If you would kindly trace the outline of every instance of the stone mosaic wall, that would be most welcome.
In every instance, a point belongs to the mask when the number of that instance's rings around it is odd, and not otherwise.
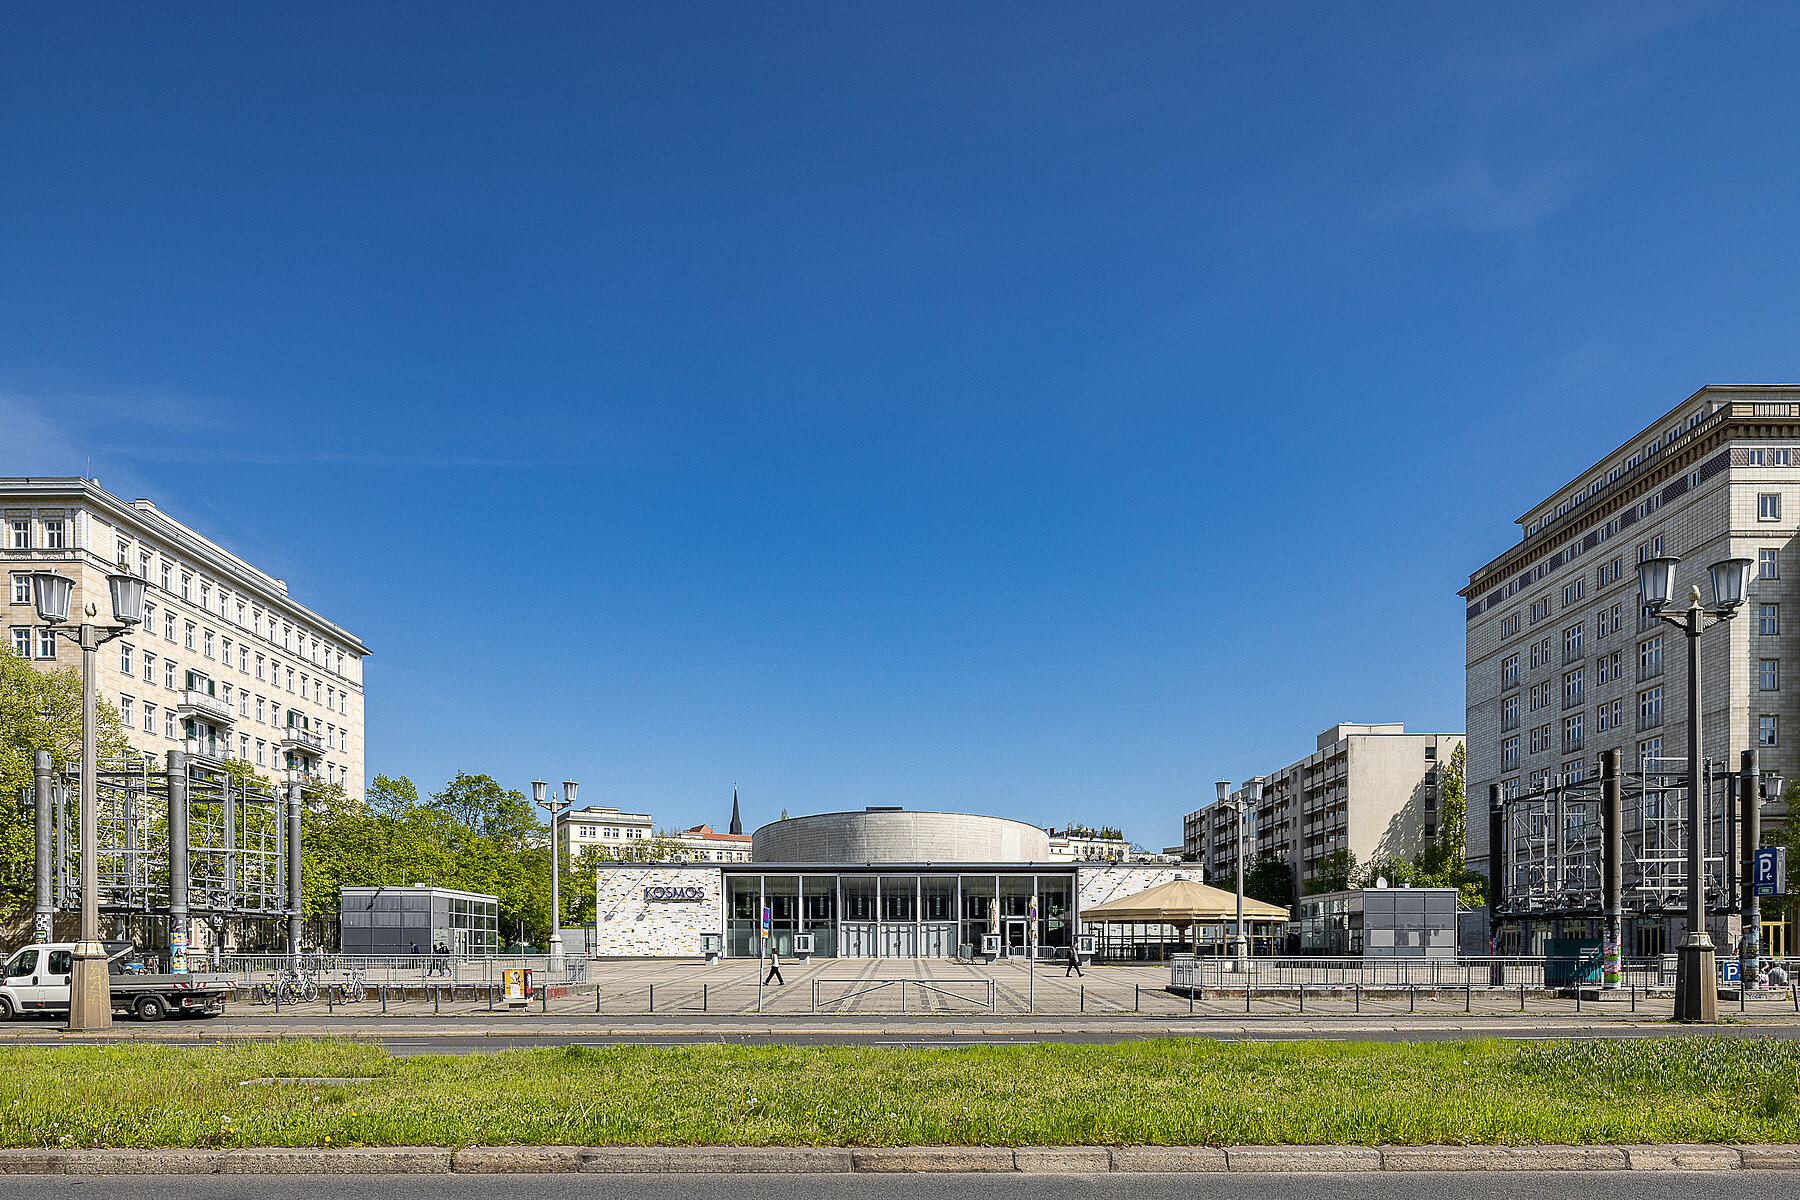
[[[593,953],[600,957],[687,957],[701,954],[701,934],[723,932],[722,870],[716,866],[670,864],[651,867],[602,866],[596,870],[597,928]],[[684,898],[690,889],[698,889],[699,901]]]
[[[1194,880],[1199,878],[1199,864],[1079,865],[1078,870],[1078,908],[1083,911],[1100,904],[1170,882],[1180,874]]]

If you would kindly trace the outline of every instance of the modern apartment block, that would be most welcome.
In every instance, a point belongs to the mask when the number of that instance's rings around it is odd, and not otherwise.
[[[1261,777],[1263,793],[1250,814],[1246,858],[1282,861],[1290,865],[1300,894],[1337,851],[1350,851],[1360,864],[1388,858],[1410,858],[1438,836],[1441,773],[1464,735],[1460,733],[1405,733],[1403,724],[1337,724],[1321,732],[1313,754]],[[1202,863],[1208,881],[1224,878],[1233,869],[1234,835],[1231,811],[1213,802],[1184,817],[1183,853]],[[1234,802],[1242,802],[1247,790],[1241,786],[1229,795]]]
[[[1672,607],[1685,608],[1690,586],[1712,603],[1707,567],[1725,558],[1745,557],[1755,564],[1745,602],[1736,617],[1701,638],[1703,757],[1725,770],[1735,770],[1741,750],[1756,748],[1762,772],[1791,778],[1800,765],[1789,745],[1799,733],[1784,674],[1800,611],[1786,596],[1786,576],[1800,570],[1794,540],[1800,525],[1800,386],[1707,386],[1676,406],[1520,516],[1520,542],[1473,573],[1465,590],[1469,798],[1466,855],[1471,870],[1494,875],[1484,812],[1491,784],[1510,797],[1557,791],[1594,779],[1602,751],[1617,749],[1625,771],[1671,767],[1686,761],[1686,637],[1640,607],[1637,565],[1651,556],[1680,557]],[[1673,950],[1682,929],[1675,902],[1668,917],[1636,922],[1624,945],[1627,955]],[[1509,894],[1535,886],[1526,837],[1506,857]],[[1628,861],[1644,823],[1669,817],[1628,801],[1624,824]],[[1530,938],[1552,935],[1549,921],[1525,932]],[[1782,949],[1786,931],[1777,925],[1768,945]],[[1786,815],[1778,803],[1765,808],[1765,820]],[[1559,928],[1570,937],[1592,931]]]
[[[136,751],[159,760],[168,749],[244,760],[278,780],[317,778],[342,784],[351,796],[363,795],[365,749],[362,659],[370,652],[357,637],[292,599],[285,584],[169,516],[148,500],[123,501],[82,477],[0,477],[0,572],[6,574],[5,634],[9,648],[42,669],[79,667],[80,651],[37,620],[28,573],[49,570],[74,579],[73,612],[95,604],[101,624],[112,619],[107,574],[134,573],[148,582],[143,625],[100,648],[97,666],[98,694],[118,707]]]

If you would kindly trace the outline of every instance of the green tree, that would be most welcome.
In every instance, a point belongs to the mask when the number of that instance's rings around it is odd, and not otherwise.
[[[48,750],[57,772],[79,770],[81,738],[81,689],[79,672],[74,667],[42,672],[6,648],[0,648],[0,915],[11,914],[31,904],[35,852],[32,814],[21,798],[22,790],[34,787],[36,750]],[[98,759],[103,766],[118,763],[134,755],[116,707],[98,697],[96,703]]]
[[[1264,857],[1254,862],[1245,878],[1245,896],[1284,907],[1291,907],[1294,901],[1294,881],[1291,867],[1279,859]],[[1236,892],[1236,874],[1228,871],[1221,879],[1212,885],[1226,891]]]
[[[1777,826],[1764,825],[1761,840],[1763,847],[1786,847],[1790,871],[1800,873],[1800,779],[1789,783],[1784,795],[1785,810],[1790,814],[1789,819]],[[1791,919],[1800,908],[1796,903],[1796,893],[1792,890],[1785,896],[1762,897],[1759,911],[1764,918]],[[1800,880],[1791,876],[1790,889],[1800,888]]]
[[[519,791],[506,789],[489,776],[459,772],[441,791],[431,795],[431,806],[455,820],[473,833],[487,837],[507,846],[520,847],[547,836],[548,829],[538,818],[532,803]]]
[[[1452,753],[1440,783],[1440,824],[1436,838],[1412,858],[1411,886],[1458,888],[1459,903],[1465,907],[1478,907],[1486,903],[1488,880],[1485,876],[1467,869],[1463,856],[1466,833],[1466,752],[1460,743]]]
[[[1356,856],[1346,849],[1335,851],[1322,860],[1313,878],[1306,881],[1304,890],[1307,895],[1346,890],[1352,886],[1351,880],[1357,869]]]

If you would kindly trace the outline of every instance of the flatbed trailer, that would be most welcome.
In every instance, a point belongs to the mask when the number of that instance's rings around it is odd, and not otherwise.
[[[222,1013],[236,986],[232,977],[203,974],[133,974],[122,971],[122,960],[131,953],[131,946],[108,942],[111,1007],[116,1014],[128,1014],[149,1022],[169,1016],[212,1016]],[[70,980],[75,942],[37,943],[18,950],[7,960],[0,986],[0,1022],[24,1015],[68,1013],[70,1005]]]

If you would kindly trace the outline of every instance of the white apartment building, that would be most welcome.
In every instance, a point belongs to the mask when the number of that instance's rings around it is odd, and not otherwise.
[[[1248,817],[1247,860],[1270,859],[1289,864],[1300,895],[1335,853],[1348,850],[1360,865],[1387,858],[1411,858],[1439,835],[1441,775],[1457,745],[1463,743],[1463,733],[1406,733],[1403,724],[1337,724],[1319,733],[1313,754],[1263,776],[1262,796]],[[1185,817],[1183,852],[1203,864],[1208,881],[1225,878],[1233,869],[1234,831],[1231,811],[1214,801]],[[1241,786],[1230,794],[1232,802],[1242,802],[1246,790]]]
[[[1703,757],[1731,771],[1741,750],[1756,748],[1763,772],[1792,778],[1800,766],[1790,746],[1799,734],[1786,674],[1800,613],[1786,597],[1786,582],[1799,568],[1794,540],[1800,525],[1800,386],[1707,386],[1686,399],[1519,516],[1520,542],[1474,572],[1461,593],[1466,602],[1469,821],[1465,855],[1472,870],[1493,875],[1485,813],[1491,784],[1510,798],[1592,780],[1602,751],[1616,748],[1627,773],[1648,762],[1686,761],[1686,638],[1640,608],[1637,564],[1648,557],[1679,556],[1674,607],[1684,608],[1691,585],[1710,606],[1709,565],[1734,556],[1756,563],[1745,602],[1735,618],[1703,634],[1701,645]],[[1684,928],[1673,918],[1638,922],[1626,935],[1627,955],[1672,950]],[[1770,949],[1786,951],[1784,927],[1768,927]],[[1515,858],[1508,893],[1530,885]],[[1624,825],[1629,860],[1636,809],[1628,804]],[[1524,931],[1527,941],[1553,935],[1549,924]],[[1777,802],[1764,818],[1786,815]],[[1570,937],[1592,931],[1563,927]]]
[[[703,823],[680,832],[676,839],[686,848],[682,857],[687,861],[708,862],[750,862],[752,836],[744,834],[723,833],[715,830],[708,824]]]
[[[570,863],[584,850],[599,849],[608,851],[616,857],[620,851],[632,848],[655,835],[653,819],[647,814],[622,812],[618,807],[602,806],[589,806],[581,809],[567,811],[560,816],[561,852]]]
[[[93,603],[100,623],[111,623],[108,573],[134,573],[148,582],[143,625],[101,647],[96,668],[100,696],[118,707],[135,750],[159,761],[169,749],[250,762],[263,774],[281,781],[316,778],[341,784],[354,798],[363,796],[365,765],[363,659],[369,652],[360,639],[289,597],[287,586],[142,499],[126,502],[102,490],[97,481],[76,477],[0,477],[0,573],[7,575],[3,624],[8,647],[43,670],[80,666],[80,650],[38,622],[27,574],[48,569],[74,579],[73,612]]]
[[[1049,855],[1053,859],[1126,862],[1132,857],[1129,842],[1122,836],[1102,836],[1102,832],[1079,826],[1072,826],[1061,830],[1053,828],[1047,830],[1049,837]]]

